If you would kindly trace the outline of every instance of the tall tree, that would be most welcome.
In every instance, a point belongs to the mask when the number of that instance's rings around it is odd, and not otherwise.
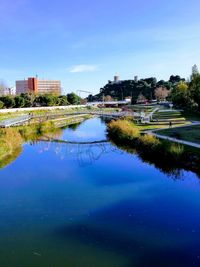
[[[197,65],[195,64],[192,68],[192,77],[195,76],[199,74],[199,71]]]
[[[191,96],[194,101],[198,105],[198,109],[200,112],[200,74],[199,74],[195,72],[195,74],[193,74],[192,79],[190,85]]]

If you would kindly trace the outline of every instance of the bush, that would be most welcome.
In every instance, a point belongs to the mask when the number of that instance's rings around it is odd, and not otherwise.
[[[125,141],[127,142],[135,140],[140,136],[140,134],[139,130],[135,127],[134,128],[134,124],[129,121],[125,120],[120,120],[114,121],[114,120],[109,123],[108,128],[109,134],[110,134],[116,138],[116,139]]]

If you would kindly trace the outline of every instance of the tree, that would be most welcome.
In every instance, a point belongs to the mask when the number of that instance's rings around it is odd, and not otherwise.
[[[154,93],[156,98],[158,101],[162,101],[166,100],[166,99],[169,95],[170,91],[165,88],[166,87],[161,86],[157,88],[156,88]]]
[[[15,107],[17,108],[21,108],[25,106],[25,99],[21,96],[15,96],[14,101],[15,99]]]
[[[190,89],[192,98],[194,101],[198,106],[198,110],[200,111],[200,74],[196,73],[193,73],[192,78],[190,85]]]
[[[60,95],[57,99],[57,105],[62,106],[67,106],[69,103],[67,97],[68,96],[63,95],[61,97]]]
[[[13,97],[9,96],[2,96],[1,98],[0,96],[0,101],[2,101],[3,102],[5,107],[7,108],[11,108],[15,106],[15,101]]]
[[[192,68],[192,77],[197,76],[195,75],[199,75],[199,71],[197,65],[195,64]]]
[[[180,76],[178,75],[171,75],[169,81],[170,82],[174,84],[174,83],[178,83],[182,80]]]
[[[68,102],[72,105],[76,105],[80,103],[81,98],[79,96],[72,92],[73,93],[67,94],[67,98]]]
[[[182,108],[186,108],[186,109],[190,107],[191,105],[191,95],[189,87],[187,83],[182,81],[172,90],[171,97],[173,102],[175,106]]]
[[[25,93],[21,94],[20,96],[24,98],[25,102],[25,106],[24,104],[25,107],[30,107],[34,106],[35,101],[36,97],[34,94],[28,93],[23,94]]]
[[[51,94],[42,94],[44,95],[40,95],[36,97],[35,102],[36,105],[45,106],[54,106],[58,105],[58,101],[56,100],[58,100],[56,96]]]
[[[91,93],[88,97],[88,102],[92,102],[93,100],[93,95]],[[101,93],[102,89],[102,87],[100,90]]]

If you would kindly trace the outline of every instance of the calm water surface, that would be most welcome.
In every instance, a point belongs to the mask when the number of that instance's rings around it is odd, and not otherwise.
[[[42,142],[31,144],[25,144],[23,152],[18,159],[7,167],[0,170],[0,267],[160,267],[183,266],[181,267],[200,266],[200,187],[199,178],[193,173],[182,170],[180,179],[176,179],[172,176],[163,173],[152,165],[145,163],[135,154],[129,154],[117,148],[110,143],[90,144],[89,141],[106,140],[105,125],[100,119],[95,118],[84,122],[76,128],[67,128],[56,137],[64,140],[75,141],[85,141],[89,144],[67,144]]]

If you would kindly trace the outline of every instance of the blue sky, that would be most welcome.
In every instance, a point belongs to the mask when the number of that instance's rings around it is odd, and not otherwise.
[[[184,77],[189,77],[192,65],[196,64],[200,66],[200,0],[125,0],[121,1],[107,0],[96,1],[88,0],[59,0],[55,1],[39,0],[0,0],[0,77],[10,86],[15,85],[15,80],[37,75],[41,78],[50,79],[58,79],[62,81],[62,86],[66,92],[81,90],[85,90],[97,93],[103,85],[117,73],[123,79],[129,79],[137,75],[141,78],[154,76],[160,79],[168,79],[171,74],[178,74]]]

